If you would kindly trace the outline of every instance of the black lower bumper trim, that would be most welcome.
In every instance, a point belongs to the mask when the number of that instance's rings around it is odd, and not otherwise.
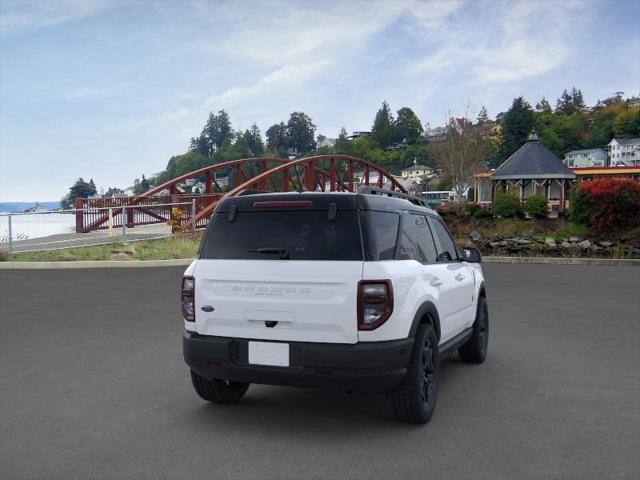
[[[247,383],[334,388],[343,390],[373,392],[386,392],[397,388],[404,378],[413,345],[413,338],[391,341],[358,343],[353,345],[320,343],[289,342],[290,360],[290,367],[274,367],[248,364],[248,339],[208,336],[204,336],[189,332],[185,332],[183,339],[184,358],[189,367],[198,374],[206,378],[215,378]]]

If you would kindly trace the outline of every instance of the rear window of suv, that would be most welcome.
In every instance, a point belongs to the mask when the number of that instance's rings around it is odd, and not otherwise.
[[[205,236],[200,255],[201,259],[268,260],[333,260],[338,261],[363,260],[362,244],[357,211],[337,211],[334,219],[330,220],[328,212],[320,210],[288,210],[284,211],[239,211],[234,221],[230,221],[229,215],[224,212],[215,214]]]

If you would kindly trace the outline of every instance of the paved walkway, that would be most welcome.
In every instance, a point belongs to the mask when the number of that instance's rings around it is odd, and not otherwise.
[[[171,227],[164,224],[141,225],[127,230],[124,235],[121,228],[110,230],[98,230],[87,233],[79,233],[59,234],[48,236],[23,240],[17,240],[12,242],[11,249],[12,253],[60,249],[126,242],[155,239],[164,237],[171,234]],[[9,251],[9,247],[8,243],[0,243],[0,250]]]

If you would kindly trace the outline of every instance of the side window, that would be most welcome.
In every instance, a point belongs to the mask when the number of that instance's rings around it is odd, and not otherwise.
[[[458,259],[457,251],[454,243],[446,228],[441,220],[431,217],[430,216],[429,223],[434,235],[437,239],[439,243],[439,255],[440,261],[453,261]]]
[[[436,249],[425,215],[403,213],[401,234],[400,235],[400,245],[399,260],[414,259],[422,263],[434,262],[436,259]]]
[[[398,232],[399,214],[395,213],[375,211],[365,211],[360,213],[363,226],[363,237],[366,256],[366,260],[370,261],[389,260],[393,260],[395,251]]]

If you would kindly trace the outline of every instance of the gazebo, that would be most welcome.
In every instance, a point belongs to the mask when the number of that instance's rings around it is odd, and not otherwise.
[[[479,172],[474,175],[475,183],[475,201],[484,206],[491,206],[496,195],[502,192],[507,192],[518,195],[523,203],[528,196],[538,195],[546,196],[549,206],[550,216],[555,216],[567,207],[567,200],[569,188],[576,177],[575,173],[570,169],[552,152],[541,143],[533,130],[526,142],[499,167],[494,171],[487,171]]]

